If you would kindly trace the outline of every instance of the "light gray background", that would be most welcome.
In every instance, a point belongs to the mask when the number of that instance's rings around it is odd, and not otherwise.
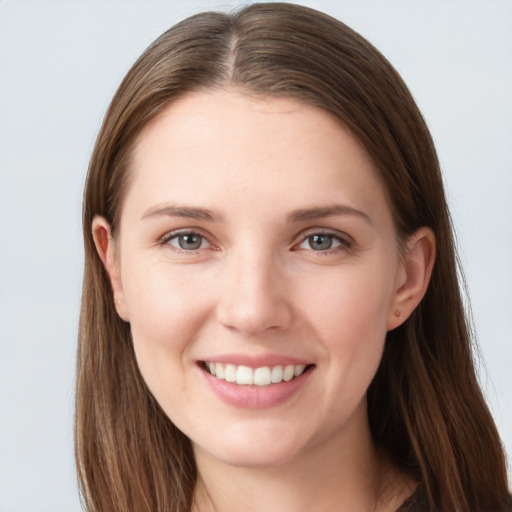
[[[80,510],[73,467],[72,428],[74,363],[82,265],[80,222],[81,195],[88,159],[106,107],[120,80],[141,51],[158,35],[181,18],[200,10],[229,8],[241,2],[187,2],[151,0],[55,1],[0,0],[0,512],[72,512]],[[409,85],[432,130],[443,167],[485,367],[480,376],[508,451],[512,454],[512,205],[512,2],[508,0],[403,0],[399,1],[313,0],[302,3],[331,13],[362,33],[392,61]]]

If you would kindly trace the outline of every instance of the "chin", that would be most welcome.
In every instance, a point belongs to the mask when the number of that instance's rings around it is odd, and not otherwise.
[[[263,433],[261,428],[258,435],[245,435],[229,436],[222,440],[216,439],[215,443],[203,444],[193,443],[196,456],[204,454],[208,457],[212,457],[228,465],[236,467],[259,468],[279,467],[297,458],[305,444],[295,437],[283,432],[278,433],[272,432]]]
[[[258,450],[257,446],[252,449],[247,449],[243,452],[231,450],[227,453],[210,452],[210,455],[216,458],[225,464],[235,467],[252,468],[257,469],[272,468],[282,466],[294,459],[296,454],[292,453],[288,450],[283,450],[282,452],[270,451],[270,452]]]

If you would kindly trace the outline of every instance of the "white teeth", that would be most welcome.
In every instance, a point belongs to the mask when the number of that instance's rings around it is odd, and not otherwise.
[[[304,372],[306,365],[296,365],[294,371],[294,375],[295,377],[299,376]]]
[[[243,366],[239,366],[236,372],[236,383],[240,385],[250,385],[254,384],[254,374],[253,370],[249,367]]]
[[[306,365],[302,364],[296,365],[285,365],[287,366],[278,365],[273,367],[265,366],[254,369],[247,366],[240,365],[206,362],[205,366],[213,376],[231,383],[235,383],[239,385],[246,385],[267,386],[271,384],[276,384],[284,381],[288,382],[294,378],[300,376],[305,371]]]
[[[278,383],[282,381],[283,377],[283,367],[281,366],[276,366],[272,368],[271,377],[272,384],[273,383]]]
[[[260,386],[266,386],[271,384],[271,372],[269,367],[261,367],[254,370],[254,384]]]
[[[211,374],[216,376],[220,379],[224,379],[225,377],[225,365],[220,363],[213,363],[215,366],[215,372],[211,372],[211,369],[210,372]]]
[[[225,369],[225,374],[224,378],[227,382],[231,382],[232,383],[236,381],[236,366],[232,364],[226,364]]]
[[[283,376],[283,380],[287,382],[291,380],[294,376],[295,368],[293,365],[289,365],[284,368]]]

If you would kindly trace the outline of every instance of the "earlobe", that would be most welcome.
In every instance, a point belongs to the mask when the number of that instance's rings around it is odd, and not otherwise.
[[[397,276],[396,289],[388,315],[388,330],[392,330],[402,324],[411,314],[421,301],[427,290],[435,261],[436,245],[435,235],[431,229],[426,227],[422,227],[413,234],[408,240],[403,264]]]
[[[111,229],[110,225],[104,217],[99,216],[95,216],[92,223],[92,233],[97,252],[102,262],[109,277],[113,293],[113,297],[116,309],[120,317],[128,323],[129,317],[124,295],[120,273],[119,262],[115,254],[115,242],[111,235]]]

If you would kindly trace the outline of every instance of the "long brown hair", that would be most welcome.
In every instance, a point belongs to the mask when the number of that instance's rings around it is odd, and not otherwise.
[[[92,155],[84,197],[83,224],[85,243],[85,268],[79,338],[76,408],[76,459],[83,499],[89,512],[138,511],[189,511],[197,474],[189,440],[170,421],[149,392],[139,372],[133,350],[129,324],[122,321],[116,313],[109,281],[93,242],[90,228],[95,215],[104,216],[110,223],[115,238],[123,195],[129,179],[130,152],[141,130],[171,102],[188,91],[230,85],[254,94],[290,97],[325,110],[340,119],[365,145],[387,188],[398,236],[403,240],[421,226],[429,226],[436,235],[438,251],[431,282],[424,299],[406,323],[388,334],[382,363],[368,391],[368,411],[372,432],[377,445],[417,479],[426,494],[431,511],[502,511],[509,507],[505,459],[500,439],[475,377],[470,335],[461,298],[452,232],[437,156],[428,129],[406,86],[388,61],[362,37],[337,20],[311,9],[290,4],[254,4],[233,14],[205,13],[190,17],[167,31],[146,50],[123,80],[109,108]]]

